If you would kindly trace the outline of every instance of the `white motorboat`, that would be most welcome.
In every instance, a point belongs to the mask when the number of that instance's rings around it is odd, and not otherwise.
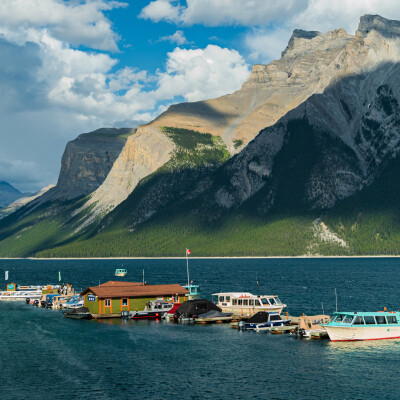
[[[327,324],[321,324],[327,332],[331,341],[351,341],[372,340],[395,339],[400,338],[400,312],[377,311],[379,312],[335,312],[331,321]]]
[[[217,297],[216,305],[221,308],[223,312],[229,312],[238,315],[242,315],[251,316],[260,311],[281,313],[286,304],[282,303],[277,295],[256,295],[246,292],[228,292],[224,293],[217,293],[212,295]]]
[[[26,299],[40,299],[42,295],[42,291],[37,291],[32,290],[28,291],[6,291],[0,292],[0,301],[26,301]]]

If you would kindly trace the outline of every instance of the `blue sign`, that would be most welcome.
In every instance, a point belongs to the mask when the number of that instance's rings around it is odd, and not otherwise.
[[[15,289],[15,285],[13,284],[8,284],[7,287],[8,290],[14,290]]]
[[[96,296],[92,295],[87,295],[87,300],[90,301],[95,302],[96,300]]]

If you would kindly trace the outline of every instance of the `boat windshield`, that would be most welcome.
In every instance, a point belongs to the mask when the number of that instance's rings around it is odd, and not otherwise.
[[[269,305],[268,299],[264,298],[261,299],[263,305]]]
[[[354,315],[346,314],[336,314],[333,318],[332,322],[338,324],[351,324],[354,318]]]
[[[353,320],[354,316],[352,315],[346,315],[343,320],[342,323],[347,324],[351,324],[351,323]]]
[[[276,303],[277,304],[279,305],[282,304],[281,300],[277,297],[274,298]]]
[[[281,320],[281,317],[278,315],[270,315],[270,321],[276,321]]]
[[[269,301],[271,305],[275,305],[276,303],[275,299],[273,298],[269,298]]]

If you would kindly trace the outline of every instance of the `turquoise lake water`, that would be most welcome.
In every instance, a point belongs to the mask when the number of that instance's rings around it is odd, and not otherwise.
[[[152,321],[92,320],[66,320],[59,311],[40,309],[21,303],[0,302],[0,399],[235,399],[399,399],[400,340],[346,343],[333,343],[327,340],[302,340],[290,335],[275,335],[251,332],[239,332],[226,325],[192,326]],[[337,289],[339,310],[352,311],[396,310],[400,309],[400,259],[270,259],[190,260],[191,279],[200,284],[203,296],[210,298],[211,293],[222,291],[249,291],[257,294],[256,275],[265,294],[278,294],[292,315],[321,313],[321,302],[328,315],[335,309],[335,288]],[[141,281],[143,268],[147,283],[186,283],[186,260],[72,260],[64,261],[2,260],[0,264],[0,286],[4,287],[4,270],[10,270],[10,280],[22,284],[36,284],[57,283],[59,270],[63,281],[70,281],[78,290],[114,279],[114,271],[122,265],[129,270],[126,280]]]

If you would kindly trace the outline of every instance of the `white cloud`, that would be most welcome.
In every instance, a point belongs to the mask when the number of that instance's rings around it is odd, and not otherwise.
[[[309,30],[318,30],[322,32],[326,32],[333,29],[342,28],[350,33],[354,33],[358,26],[360,16],[367,14],[377,14],[389,19],[400,19],[400,8],[396,1],[390,0],[336,0],[332,1],[318,0],[308,0],[307,7],[300,13],[292,18],[289,25],[294,28],[299,28]]]
[[[155,0],[143,8],[140,17],[156,22],[165,21],[181,25],[187,25],[200,24],[206,26],[233,26],[240,25],[254,28],[244,35],[244,42],[248,51],[249,59],[258,62],[268,62],[279,57],[286,46],[291,32],[295,29],[315,30],[326,32],[333,29],[342,28],[353,34],[357,28],[360,16],[367,14],[378,14],[389,19],[400,19],[400,9],[396,1],[390,0],[287,0],[283,1],[269,0],[186,0],[186,2],[175,0]]]
[[[165,41],[169,41],[170,43],[174,43],[178,45],[184,45],[189,43],[185,36],[183,31],[179,30],[177,30],[173,35],[165,36],[161,37],[158,41],[158,42]]]
[[[182,6],[177,0],[155,0],[142,9],[141,17],[156,22],[163,20],[187,25],[198,24],[202,24],[207,26],[236,25],[252,26],[257,25],[267,25],[272,21],[283,18],[289,18],[304,9],[307,4],[307,0],[287,0],[283,1],[269,0],[191,0],[186,0],[186,6]]]
[[[268,31],[261,29],[253,29],[251,33],[248,33],[245,37],[245,45],[249,52],[249,58],[254,61],[265,63],[269,62],[273,59],[280,59],[281,53],[286,47],[292,33],[290,29],[279,28],[272,31]]]
[[[104,16],[103,11],[126,6],[126,3],[119,2],[115,1],[109,2],[105,0],[96,0],[83,2],[71,1],[66,2],[58,0],[1,0],[0,5],[0,31],[5,31],[12,32],[15,38],[18,36],[22,38],[26,35],[27,27],[34,29],[46,29],[51,36],[61,41],[67,42],[74,46],[83,45],[102,50],[117,50],[117,44],[118,36],[113,31],[110,21]]]
[[[214,45],[209,45],[204,49],[192,49],[188,50],[179,48],[168,54],[167,66],[166,71],[158,74],[158,82],[159,86],[155,94],[158,99],[171,99],[177,96],[182,96],[189,101],[198,101],[208,98],[220,96],[234,91],[240,88],[241,84],[248,78],[249,72],[249,67],[237,51],[224,48]]]
[[[180,17],[179,15],[181,11],[182,7],[175,1],[165,0],[156,0],[149,3],[142,11],[140,15],[143,19],[150,19],[154,22],[158,22],[164,20],[171,22],[178,22]]]
[[[19,183],[23,190],[32,190],[56,181],[59,170],[61,157],[66,141],[75,138],[78,134],[104,126],[136,126],[138,122],[147,122],[164,110],[166,106],[181,99],[197,100],[228,93],[238,88],[248,75],[248,66],[236,51],[209,45],[206,49],[188,50],[176,49],[167,55],[165,70],[152,75],[146,71],[127,67],[118,69],[118,60],[106,53],[78,49],[73,45],[79,42],[96,49],[106,47],[112,50],[116,48],[116,36],[112,34],[111,25],[99,10],[107,4],[111,7],[113,2],[93,1],[81,2],[76,1],[64,2],[53,0],[31,0],[39,6],[46,4],[55,6],[54,16],[51,9],[46,17],[33,13],[30,19],[28,13],[8,13],[7,18],[1,14],[3,2],[0,7],[0,59],[8,61],[0,64],[0,118],[2,122],[2,146],[0,156],[3,179],[12,183]],[[97,11],[102,15],[97,19],[109,28],[96,30],[96,38],[84,34],[75,39],[60,33],[69,24],[61,18],[60,9],[69,12],[69,7],[86,6],[95,7],[91,18],[83,18],[73,23],[92,25]],[[186,40],[182,31],[178,31],[168,39],[180,43]],[[27,4],[21,0],[16,0],[17,8]],[[15,164],[12,160],[30,160]]]
[[[11,160],[3,157],[0,161],[0,181],[5,181],[18,188],[22,188],[23,191],[36,191],[38,186],[40,186],[43,184],[40,169],[37,163],[32,161],[18,160]]]
[[[239,25],[246,26],[267,26],[271,23],[276,22],[284,24],[290,28],[299,28],[325,31],[341,27],[353,33],[356,29],[359,17],[364,14],[378,14],[391,19],[400,18],[400,7],[392,0],[336,0],[332,1],[322,0],[287,0],[283,1],[269,0],[186,0],[186,5],[182,5],[180,1],[174,0],[154,0],[143,8],[140,17],[156,22],[165,21],[186,25],[201,24],[207,26]]]

